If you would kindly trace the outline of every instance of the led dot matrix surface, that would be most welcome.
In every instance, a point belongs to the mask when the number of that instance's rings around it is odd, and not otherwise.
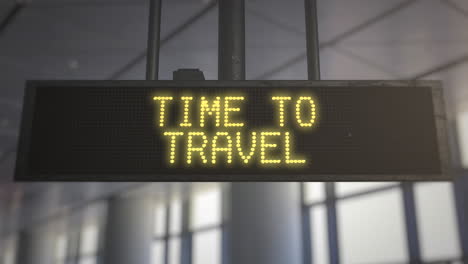
[[[346,175],[365,175],[368,180],[375,175],[439,175],[442,170],[439,142],[431,85],[389,85],[360,82],[354,86],[352,81],[343,85],[339,82],[329,82],[322,87],[319,82],[289,81],[204,82],[88,81],[37,81],[29,84],[26,93],[21,137],[18,156],[17,178],[32,180],[43,179],[78,180],[113,180],[117,174],[120,180],[255,180],[270,180],[327,179],[330,174],[330,180],[347,179]]]

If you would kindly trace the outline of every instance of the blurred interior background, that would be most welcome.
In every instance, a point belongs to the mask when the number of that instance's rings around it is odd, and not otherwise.
[[[397,182],[321,183],[236,183],[13,183],[13,174],[24,84],[26,79],[144,79],[148,12],[148,0],[0,0],[0,263],[61,264],[132,263],[124,260],[137,259],[144,264],[214,264],[239,263],[228,257],[227,223],[237,223],[237,234],[261,232],[255,224],[277,215],[282,223],[270,222],[271,241],[283,236],[283,252],[271,252],[272,259],[259,258],[250,263],[300,263],[351,263],[463,263],[468,254],[468,141],[468,0],[318,0],[321,72],[323,80],[404,80],[419,79],[442,80],[446,98],[455,181],[448,182],[401,183]],[[303,0],[246,0],[246,61],[247,79],[267,79],[302,80],[307,78]],[[218,21],[217,3],[209,0],[164,0],[163,4],[160,79],[172,79],[172,72],[180,68],[200,68],[208,79],[217,79]],[[268,255],[269,244],[262,241],[242,241],[246,234],[234,238],[239,247],[237,253]],[[227,215],[226,203],[232,210]],[[300,235],[288,235],[297,231]]]

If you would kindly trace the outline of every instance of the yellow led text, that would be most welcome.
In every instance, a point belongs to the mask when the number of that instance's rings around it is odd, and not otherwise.
[[[296,99],[295,108],[295,119],[300,128],[307,127],[311,127],[314,125],[316,117],[316,107],[314,99],[310,96],[301,96]],[[287,106],[293,98],[289,96],[272,96],[271,98],[274,103],[276,107],[278,119],[278,125],[283,128],[286,124]]]
[[[167,144],[167,159],[170,164],[184,163],[189,164],[195,163],[200,164],[210,164],[214,165],[222,160],[224,164],[250,164],[254,161],[262,166],[267,166],[273,164],[280,164],[293,165],[306,163],[306,159],[293,159],[293,148],[290,137],[290,132],[270,131],[258,131],[251,132],[247,135],[241,132],[222,131],[218,131],[213,134],[206,133],[201,131],[173,131],[169,132],[164,132]],[[260,134],[260,144],[257,144],[257,135]],[[179,161],[176,157],[180,157]]]
[[[159,102],[159,122],[158,122],[160,127],[164,127],[165,126],[166,110],[166,102],[169,101],[173,100],[173,97],[169,96],[156,96],[152,99]]]
[[[166,162],[172,167],[183,166],[195,166],[212,167],[219,166],[234,167],[238,165],[245,167],[303,167],[311,162],[305,157],[295,152],[295,135],[294,130],[301,129],[302,133],[307,132],[316,125],[317,113],[317,106],[314,97],[306,94],[295,95],[273,94],[267,98],[271,103],[271,110],[271,119],[261,116],[260,124],[270,120],[271,125],[249,129],[247,120],[244,107],[248,97],[237,94],[219,94],[208,96],[194,96],[184,93],[178,96],[173,96],[166,94],[153,97],[156,113],[155,125],[160,131],[164,144]],[[248,105],[249,116],[257,109],[255,105]],[[176,111],[174,115],[171,111]]]

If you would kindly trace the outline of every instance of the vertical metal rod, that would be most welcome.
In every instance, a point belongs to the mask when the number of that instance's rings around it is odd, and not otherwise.
[[[467,216],[468,211],[464,210],[468,204],[465,190],[468,189],[468,173],[465,171],[455,175],[453,186],[457,215],[459,236],[459,241],[463,252],[462,257],[467,258],[468,256],[468,214]]]
[[[230,217],[230,211],[231,197],[230,186],[227,184],[222,184],[221,187],[222,194],[221,205],[221,214],[222,218],[221,229],[222,227],[221,233],[222,238],[221,246],[222,244],[221,255],[221,264],[231,264],[230,259],[231,259],[229,250],[230,246],[230,223],[229,225]]]
[[[335,182],[326,182],[325,185],[325,191],[327,202],[326,201],[327,211],[327,219],[328,233],[329,259],[329,263],[336,264],[340,263],[340,259],[338,237],[337,215],[336,202],[336,197]]]
[[[183,198],[182,203],[182,227],[181,240],[182,238],[181,245],[181,264],[192,264],[192,246],[193,234],[190,228],[190,217],[191,203],[190,196]],[[187,187],[188,191],[185,193],[191,193],[191,189]]]
[[[166,212],[164,221],[165,221],[164,241],[164,243],[163,264],[169,264],[169,252],[170,232],[171,224],[170,220],[171,210],[171,198],[169,193],[166,193],[166,200],[165,210]]]
[[[313,243],[311,235],[312,235],[311,231],[312,227],[311,216],[311,208],[305,204],[304,200],[305,194],[305,188],[304,183],[299,183],[300,185],[301,212],[302,216],[301,221],[302,228],[303,254],[303,264],[314,264],[313,259],[314,254],[313,247]]]
[[[245,0],[218,0],[219,13],[218,24],[218,80],[245,80]],[[222,239],[223,243],[222,254],[222,263],[227,264],[231,263],[230,241],[231,239],[230,218],[230,213],[231,195],[230,190],[226,190],[226,186],[223,186],[223,216]]]
[[[161,13],[161,4],[162,0],[150,0],[149,13],[148,35],[147,52],[147,57],[146,80],[158,80],[159,68],[159,61],[160,39],[160,35]]]
[[[218,52],[218,80],[245,80],[245,0],[219,0],[219,30],[218,34],[219,39]]]
[[[78,231],[74,234],[76,239],[75,238],[76,243],[73,250],[71,258],[71,263],[79,263],[80,261],[80,243],[82,238],[80,232],[80,231],[83,227],[82,226],[82,219],[80,219],[79,227]],[[104,263],[105,259],[103,259],[102,253],[101,256],[101,262],[99,263]],[[107,254],[106,252],[105,254]]]
[[[4,15],[5,13],[4,19],[0,21],[0,36],[4,33],[8,26],[12,24],[13,21],[17,18],[20,11],[24,9],[26,5],[25,3],[15,3],[10,10],[5,12]]]
[[[407,238],[408,243],[409,259],[409,263],[421,263],[421,255],[418,231],[415,200],[414,193],[414,186],[412,182],[404,182],[401,186],[403,194],[403,199],[404,207]]]
[[[320,80],[320,66],[319,49],[317,4],[317,0],[304,0],[305,8],[306,36],[307,65],[308,69],[308,80]],[[335,264],[340,263],[338,240],[337,214],[336,209],[335,183],[331,182],[325,184],[325,190],[327,202],[327,219],[329,247],[329,257],[330,263]]]
[[[320,70],[319,49],[318,28],[317,5],[317,0],[305,0],[305,11],[306,33],[306,44],[307,56],[308,76],[308,80],[320,80]]]

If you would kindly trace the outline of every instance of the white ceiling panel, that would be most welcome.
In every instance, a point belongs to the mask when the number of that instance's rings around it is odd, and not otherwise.
[[[464,41],[468,39],[468,32],[466,28],[468,21],[465,17],[460,15],[439,0],[419,0],[405,9],[400,11],[390,18],[384,19],[378,23],[356,34],[345,41],[346,45],[390,45],[400,43],[406,43],[440,41],[450,42],[457,41]]]
[[[379,68],[374,66],[358,60],[345,54],[346,53],[339,52],[333,49],[325,49],[321,54],[321,74],[323,80],[373,80],[392,79],[391,75],[383,70]]]
[[[388,11],[404,3],[414,1],[400,0],[323,0],[318,2],[318,12],[319,36],[320,42],[324,42],[329,41],[335,37],[352,29],[356,26],[365,23],[379,15]],[[408,4],[408,8],[412,6],[414,4]],[[390,15],[388,19],[393,19]]]
[[[457,14],[439,1],[425,0],[417,3],[395,15],[392,19],[386,19],[375,25],[351,37],[340,44],[340,48],[383,66],[401,78],[409,78],[431,68],[468,54],[468,20],[464,17]]]
[[[20,12],[3,36],[0,48],[1,54],[16,54],[20,53],[35,54],[39,53],[65,55],[71,52],[85,52],[89,50],[111,50],[118,52],[129,49],[144,47],[145,43],[138,41],[146,35],[146,24],[147,18],[145,5],[111,6],[81,6],[42,8],[26,7]]]
[[[445,89],[446,96],[449,101],[448,104],[448,108],[455,113],[468,111],[468,62],[447,71],[442,72],[428,76],[423,79],[432,79],[441,80]]]
[[[431,42],[425,41],[418,43],[405,43],[407,44],[398,43],[386,45],[351,45],[343,44],[338,47],[344,51],[348,52],[386,68],[389,72],[393,73],[395,79],[408,79],[430,69],[468,54],[468,42]]]
[[[282,0],[252,0],[246,2],[247,17],[251,14],[256,12],[260,13],[264,16],[276,20],[278,23],[283,24],[297,30],[304,32],[305,25],[303,24],[305,23],[304,2],[301,0],[288,0],[287,3]],[[249,24],[250,27],[254,25]],[[265,32],[266,34],[269,32]]]
[[[462,13],[466,13],[467,16],[468,14],[468,1],[464,0],[440,0],[442,1],[447,3],[447,4],[459,9],[460,12]]]

